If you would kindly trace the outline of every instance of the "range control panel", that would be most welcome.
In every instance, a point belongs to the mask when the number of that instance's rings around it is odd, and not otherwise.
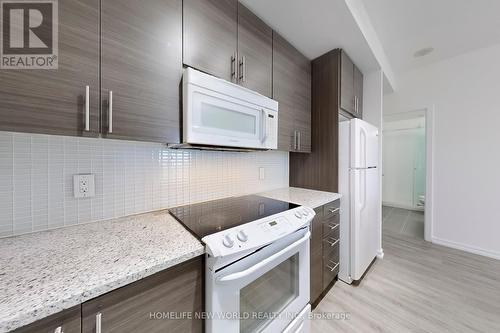
[[[271,243],[283,237],[292,233],[309,224],[315,215],[314,210],[308,207],[301,206],[293,209],[239,226],[206,236],[202,240],[207,246],[207,252],[214,257],[220,257],[234,255],[240,252],[245,252],[252,249],[256,249]]]

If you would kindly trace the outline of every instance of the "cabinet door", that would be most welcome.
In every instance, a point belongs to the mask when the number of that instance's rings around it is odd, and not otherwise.
[[[236,77],[232,73],[232,68],[235,69],[236,61],[235,57],[237,49],[237,0],[184,0],[183,11],[183,60],[184,64],[216,76],[226,80],[235,82]]]
[[[180,108],[179,95],[182,72],[182,0],[150,0],[146,5],[139,1],[102,0],[102,63],[101,68],[102,92],[102,133],[108,137],[174,143],[180,142]],[[112,115],[110,111],[110,92],[112,92]]]
[[[306,152],[310,151],[311,133],[311,62],[282,37],[278,33],[273,33],[273,98],[279,102],[279,110],[278,149],[288,151],[299,151],[297,146],[297,135],[301,136],[301,147],[300,151]],[[296,133],[300,130],[300,134]]]
[[[238,3],[238,65],[239,67],[238,76],[240,84],[265,96],[272,97],[272,29],[268,26],[247,8],[240,3]]]
[[[311,223],[312,235],[310,243],[310,299],[311,303],[315,302],[323,291],[323,263],[322,240],[323,240],[322,233],[322,212],[321,214],[322,207],[315,210],[317,214]]]
[[[362,118],[363,110],[363,75],[359,69],[355,66],[354,67],[354,91],[356,98],[357,102],[356,109],[356,115],[358,118]]]
[[[82,304],[82,333],[95,333],[96,324],[100,319],[101,331],[108,333],[133,333],[137,332],[160,333],[177,333],[203,332],[203,321],[195,318],[195,312],[201,312],[203,308],[203,256],[194,259],[121,288]],[[161,315],[165,313],[185,314],[189,313],[193,318],[166,318]]]
[[[99,94],[98,88],[99,80],[99,37],[98,33],[99,21],[99,0],[94,0],[58,1],[58,69],[0,69],[0,130],[65,135],[89,135],[94,136],[98,134]],[[85,93],[87,84],[90,88],[89,100],[89,132],[85,131]]]
[[[18,329],[11,332],[14,333],[52,333],[57,332],[58,328],[60,328],[59,331],[65,333],[81,333],[81,309],[80,305],[74,307],[40,320],[34,323]]]
[[[354,64],[344,51],[341,52],[340,63],[341,72],[340,79],[340,107],[355,116],[355,107],[354,76]]]

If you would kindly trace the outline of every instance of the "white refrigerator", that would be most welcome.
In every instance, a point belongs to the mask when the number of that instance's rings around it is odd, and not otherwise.
[[[380,211],[379,158],[379,133],[376,127],[360,119],[354,119],[347,121],[339,122],[339,191],[343,198],[341,202],[340,229],[340,262],[339,279],[349,284],[361,278],[380,250],[380,221],[379,217]]]

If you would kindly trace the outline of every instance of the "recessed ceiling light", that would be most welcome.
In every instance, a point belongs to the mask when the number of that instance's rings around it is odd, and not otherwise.
[[[432,47],[428,47],[419,50],[414,53],[414,57],[416,58],[425,56],[429,54],[434,51],[434,48]]]

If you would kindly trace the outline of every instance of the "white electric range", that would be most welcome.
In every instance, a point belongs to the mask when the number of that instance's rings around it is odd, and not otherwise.
[[[207,333],[268,332],[309,333],[310,296],[309,225],[315,214],[311,208],[298,206],[287,202],[252,195],[224,199],[179,207],[170,210],[171,214],[206,244],[206,309],[207,313],[206,328]]]

